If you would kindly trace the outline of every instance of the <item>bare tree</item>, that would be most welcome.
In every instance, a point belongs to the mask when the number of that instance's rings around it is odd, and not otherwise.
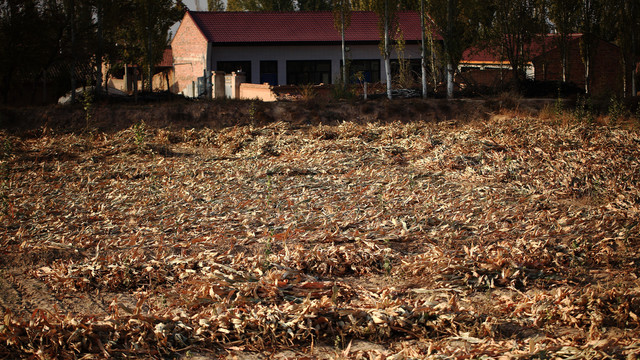
[[[515,0],[511,1],[495,0],[491,0],[492,6],[493,18],[486,30],[487,38],[492,47],[498,49],[501,56],[509,61],[511,68],[514,85],[519,88],[525,77],[526,67],[532,56],[531,49],[531,45],[536,38],[543,32],[544,26],[539,16],[537,16],[538,8],[535,0]]]
[[[346,59],[345,38],[345,33],[346,29],[350,26],[351,18],[351,5],[349,0],[334,0],[333,8],[334,20],[334,27],[340,32],[341,36],[341,43],[342,69],[342,77],[343,85],[346,89],[348,82],[348,72]]]
[[[553,23],[554,27],[558,34],[557,41],[558,48],[561,54],[562,81],[567,83],[569,75],[568,72],[569,52],[568,54],[569,42],[569,36],[577,30],[579,17],[580,3],[581,0],[553,0],[550,5],[550,19]]]
[[[593,48],[594,42],[594,34],[601,18],[602,10],[601,3],[597,0],[583,0],[580,9],[580,27],[582,34],[580,46],[582,59],[584,66],[585,93],[589,94],[591,92],[592,58],[594,50]]]
[[[397,24],[396,14],[397,12],[397,0],[375,0],[374,9],[379,18],[379,24],[381,35],[381,40],[380,49],[384,59],[385,67],[387,94],[388,99],[392,99],[392,79],[390,65],[391,41],[391,34],[396,32]]]

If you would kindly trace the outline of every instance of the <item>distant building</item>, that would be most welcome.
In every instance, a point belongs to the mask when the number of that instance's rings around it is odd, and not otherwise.
[[[463,85],[472,86],[500,87],[511,82],[513,78],[510,62],[501,55],[496,49],[485,49],[471,48],[464,52],[462,59],[459,65],[459,74],[457,81]],[[621,52],[618,46],[593,36],[593,56],[591,60],[590,91],[594,94],[621,93],[623,86],[623,71],[621,63]],[[543,38],[533,41],[525,50],[528,54],[529,61],[525,68],[526,75],[528,79],[540,81],[562,81],[562,54],[559,44],[559,34],[549,34]],[[585,68],[580,47],[584,34],[572,34],[568,36],[567,47],[567,67],[566,82],[571,83],[585,90]]]
[[[283,13],[267,12],[195,12],[189,11],[185,15],[172,42],[176,92],[184,92],[207,71],[222,71],[226,73],[241,71],[245,73],[247,82],[257,84],[268,83],[272,85],[331,84],[340,78],[342,62],[341,47],[341,36],[334,26],[334,17],[332,12],[287,12]],[[367,82],[386,82],[383,59],[379,48],[380,34],[377,15],[372,12],[354,11],[351,16],[351,24],[346,30],[345,37],[351,74],[361,72]],[[399,29],[406,43],[403,56],[408,59],[412,68],[419,72],[421,30],[419,13],[415,12],[398,12]],[[398,54],[394,49],[390,57],[397,68]]]

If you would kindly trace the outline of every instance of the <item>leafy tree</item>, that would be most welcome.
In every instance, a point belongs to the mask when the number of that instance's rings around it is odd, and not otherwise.
[[[626,39],[625,43],[629,45],[622,47],[629,50],[624,52],[628,54],[628,58],[631,65],[631,95],[636,96],[638,92],[638,88],[637,84],[638,78],[638,69],[640,66],[640,47],[638,43],[640,40],[640,4],[636,1],[628,1],[623,3],[625,4],[625,20],[622,21],[627,25],[621,32],[621,38]]]
[[[17,89],[24,89],[26,84],[42,81],[43,97],[46,98],[46,86],[49,72],[59,73],[63,70],[68,73],[66,89],[70,86],[75,89],[76,81],[90,74],[88,66],[81,66],[92,58],[95,40],[92,33],[91,8],[87,3],[70,0],[6,0],[0,2],[0,35],[3,54],[12,54],[0,58],[2,82],[3,101],[8,101],[8,88],[15,85]]]
[[[285,12],[294,11],[294,4],[292,0],[229,0],[228,2],[227,9],[230,11],[262,11]]]
[[[462,57],[463,52],[473,44],[477,42],[480,24],[484,21],[485,11],[481,3],[474,1],[444,0],[430,0],[427,4],[427,10],[436,25],[440,30],[440,34],[443,38],[443,61],[446,68],[447,90],[447,98],[453,98],[453,85],[454,73]]]
[[[373,11],[374,9],[374,5],[376,0],[351,0],[351,6],[352,10],[357,11]]]
[[[225,5],[223,1],[221,0],[208,0],[208,10],[211,11],[224,11],[225,9]]]
[[[38,66],[37,58],[34,53],[38,51],[37,44],[37,33],[32,29],[37,28],[37,20],[39,16],[35,1],[9,1],[5,0],[0,3],[0,49],[2,49],[0,59],[0,90],[2,94],[3,102],[7,102],[10,87],[16,78],[25,76],[30,70]]]
[[[332,10],[332,2],[329,0],[298,0],[297,2],[299,11],[328,11]]]
[[[133,0],[129,4],[131,11],[119,29],[119,33],[123,41],[123,48],[122,55],[125,60],[142,65],[147,75],[147,91],[153,91],[152,80],[154,67],[162,58],[163,53],[168,43],[168,30],[175,22],[181,19],[186,9],[183,3],[179,0],[175,2],[171,0]]]
[[[241,0],[227,0],[227,6],[226,11],[243,11],[243,5],[241,2]]]
[[[398,8],[399,10],[408,11],[420,11],[421,0],[398,0]]]
[[[615,42],[620,48],[622,52],[622,56],[621,60],[624,71],[623,81],[624,89],[624,93],[633,95],[637,94],[638,89],[637,82],[637,70],[640,59],[640,47],[638,43],[640,40],[640,5],[636,1],[616,0],[612,0],[603,3],[603,14],[601,24],[605,29],[600,28],[600,35],[606,39]],[[631,84],[626,83],[629,75],[628,71],[630,71]]]

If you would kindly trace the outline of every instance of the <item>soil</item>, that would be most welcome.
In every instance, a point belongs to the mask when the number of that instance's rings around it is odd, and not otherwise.
[[[2,184],[0,255],[0,310],[6,319],[0,331],[0,357],[226,358],[230,359],[427,358],[522,357],[527,358],[628,357],[640,355],[640,281],[638,214],[640,210],[640,136],[634,122],[612,124],[589,124],[563,118],[545,118],[554,100],[493,99],[448,101],[407,99],[391,101],[313,102],[185,101],[138,104],[95,103],[90,110],[64,106],[0,109]],[[308,321],[289,334],[283,324],[292,321],[308,313]],[[160,327],[173,326],[170,338]],[[235,313],[237,323],[222,317]]]
[[[175,130],[186,128],[201,129],[206,127],[216,129],[232,126],[263,126],[270,123],[281,121],[297,126],[303,126],[323,124],[334,125],[346,121],[360,123],[385,123],[422,121],[427,122],[485,120],[492,115],[506,109],[517,110],[523,114],[535,115],[547,106],[554,105],[555,99],[507,98],[445,100],[441,99],[397,99],[393,101],[382,99],[365,101],[361,100],[333,102],[321,99],[310,101],[286,101],[270,103],[232,100],[195,101],[178,98],[172,101],[143,103],[137,104],[125,103],[115,104],[106,100],[91,105],[87,111],[81,104],[70,106],[64,105],[16,108],[0,106],[0,127],[24,134],[52,130],[59,132],[75,132],[87,130],[106,132],[117,132],[128,128],[136,123],[144,122],[150,126]]]

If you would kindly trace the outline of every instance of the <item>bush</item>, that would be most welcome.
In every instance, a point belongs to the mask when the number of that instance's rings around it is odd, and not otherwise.
[[[302,100],[309,102],[315,100],[317,97],[317,92],[314,85],[312,84],[307,84],[299,86],[299,89]]]
[[[595,117],[592,103],[590,98],[585,96],[578,96],[577,102],[574,111],[574,119],[579,122],[585,122],[591,125],[595,121]]]
[[[629,112],[624,103],[622,99],[614,95],[611,98],[609,102],[608,113],[609,118],[611,122],[616,122],[624,118],[629,116]]]

